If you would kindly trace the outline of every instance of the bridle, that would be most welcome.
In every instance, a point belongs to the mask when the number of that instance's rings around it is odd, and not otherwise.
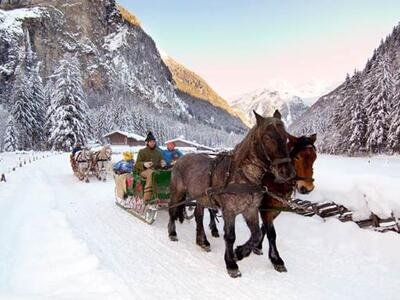
[[[261,143],[262,149],[262,151],[264,155],[269,162],[271,167],[274,166],[276,166],[287,163],[289,163],[293,160],[290,157],[290,156],[282,158],[277,158],[273,160],[269,157],[268,153],[266,150],[264,143]],[[268,120],[268,122],[267,126],[272,125],[280,124],[284,125],[282,121],[278,119],[273,118],[270,120]],[[288,181],[292,179],[289,179],[285,181]],[[270,172],[273,170],[269,170]]]

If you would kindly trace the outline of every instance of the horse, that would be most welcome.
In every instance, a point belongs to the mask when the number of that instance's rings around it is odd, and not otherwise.
[[[86,148],[83,148],[83,149],[74,154],[73,160],[75,163],[75,167],[73,167],[75,175],[81,180],[85,180],[85,182],[89,182],[89,173],[91,169],[92,161],[92,154],[90,150]]]
[[[296,175],[288,153],[286,132],[279,111],[275,111],[273,117],[264,118],[255,112],[256,124],[248,133],[244,139],[229,153],[219,155],[213,158],[203,154],[188,154],[179,159],[173,168],[171,176],[168,233],[171,241],[178,241],[175,223],[177,219],[183,223],[186,199],[196,199],[195,218],[197,227],[196,242],[201,248],[210,249],[210,244],[206,237],[203,225],[204,208],[221,209],[224,221],[225,261],[227,272],[233,278],[241,276],[236,260],[250,255],[253,249],[258,245],[261,238],[261,231],[259,225],[258,208],[262,200],[264,189],[262,185],[262,179],[267,171],[272,172],[278,182],[285,182],[290,180]],[[235,219],[238,214],[242,214],[251,233],[250,239],[244,244],[233,249],[235,238]]]
[[[99,180],[106,181],[107,173],[111,159],[112,154],[112,150],[110,146],[106,145],[107,146],[104,146],[99,150],[92,153],[92,159],[91,170],[92,172]]]
[[[271,194],[265,193],[259,211],[263,223],[261,228],[262,232],[262,237],[258,245],[253,251],[255,254],[262,255],[262,245],[265,234],[267,235],[269,246],[269,258],[275,270],[279,272],[287,272],[284,262],[280,256],[276,244],[276,232],[274,227],[273,220],[279,215],[282,210],[286,210],[287,206],[281,199],[287,199],[296,191],[302,194],[309,194],[314,188],[313,169],[313,165],[317,157],[316,150],[314,144],[316,140],[316,134],[309,136],[302,136],[298,138],[288,134],[288,144],[289,154],[296,171],[296,177],[292,182],[280,183],[276,183],[272,174],[268,173],[264,176],[262,183],[267,186]]]
[[[292,182],[280,183],[276,183],[273,174],[269,173],[265,173],[262,183],[274,194],[283,198],[288,198],[296,191],[302,194],[308,194],[314,189],[313,168],[313,164],[317,158],[316,149],[314,145],[317,137],[316,133],[309,136],[294,137],[288,133],[288,146],[289,154],[296,171],[296,176]],[[281,201],[274,199],[272,195],[265,193],[259,211],[263,224],[261,228],[262,232],[262,239],[253,252],[258,255],[262,255],[262,245],[265,234],[267,234],[269,245],[269,258],[275,269],[279,272],[286,272],[287,270],[281,257],[280,256],[276,246],[276,232],[272,221],[279,215],[281,211],[288,208]],[[218,229],[215,222],[217,211],[210,211],[210,222],[209,226],[213,237],[219,237]]]

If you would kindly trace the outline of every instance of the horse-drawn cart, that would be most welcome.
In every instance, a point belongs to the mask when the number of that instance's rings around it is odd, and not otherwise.
[[[117,185],[115,194],[116,200],[116,205],[123,209],[134,216],[151,225],[156,219],[158,211],[163,210],[168,210],[168,206],[170,199],[170,192],[171,170],[155,170],[152,174],[152,196],[150,200],[145,202],[144,199],[144,188],[146,181],[138,173],[134,172],[131,174],[115,175],[118,176],[123,176],[122,180],[125,180],[125,190],[123,194],[117,192]],[[185,213],[185,218],[190,219],[194,216],[194,208],[193,204],[189,204],[186,208]]]

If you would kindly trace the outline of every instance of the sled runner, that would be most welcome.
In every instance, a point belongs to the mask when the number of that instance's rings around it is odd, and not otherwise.
[[[155,170],[152,175],[152,184],[153,188],[151,200],[144,202],[144,188],[146,181],[137,173],[118,175],[116,176],[124,176],[126,182],[125,183],[126,190],[123,196],[117,192],[117,186],[116,189],[116,205],[136,217],[148,224],[152,224],[156,219],[158,211],[163,210],[167,210],[170,199],[170,192],[171,170]],[[192,219],[194,212],[194,206],[188,206],[185,211],[185,219]]]

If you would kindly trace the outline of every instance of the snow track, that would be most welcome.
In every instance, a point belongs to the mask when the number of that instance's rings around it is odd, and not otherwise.
[[[239,264],[244,277],[232,280],[226,273],[223,257],[224,249],[223,238],[215,239],[207,232],[212,248],[212,253],[204,253],[195,243],[195,222],[177,225],[179,243],[170,242],[167,236],[167,212],[160,212],[155,223],[151,226],[144,223],[114,205],[113,181],[99,182],[93,177],[90,183],[79,182],[72,174],[67,155],[48,158],[23,168],[0,187],[0,298],[10,299],[232,299],[359,299],[374,297],[385,299],[397,299],[399,294],[400,260],[398,253],[400,242],[397,234],[391,233],[382,234],[360,230],[356,224],[342,223],[336,220],[322,221],[319,217],[306,218],[292,214],[282,214],[276,222],[278,248],[290,272],[282,274],[275,271],[265,255],[260,257],[253,255]],[[250,235],[240,216],[238,220],[236,244],[244,242]],[[267,254],[267,243],[263,250]]]

